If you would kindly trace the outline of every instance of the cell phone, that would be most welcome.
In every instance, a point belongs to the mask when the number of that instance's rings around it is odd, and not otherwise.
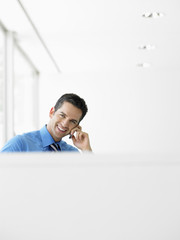
[[[70,134],[72,133],[69,134],[69,139],[71,139],[73,135],[77,133],[76,132],[75,130],[74,134]],[[80,131],[82,129],[79,125],[74,128],[78,128]]]

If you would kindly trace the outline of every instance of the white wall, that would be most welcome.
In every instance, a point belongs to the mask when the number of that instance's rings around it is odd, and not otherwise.
[[[115,73],[111,72],[67,73],[63,73],[59,75],[51,75],[41,76],[40,87],[40,122],[43,126],[48,120],[49,109],[53,106],[58,98],[63,94],[67,92],[73,92],[78,94],[85,99],[89,107],[89,111],[82,123],[83,129],[89,133],[94,152],[99,153],[105,152],[106,153],[112,152],[117,153],[180,153],[180,124],[179,126],[180,119],[179,109],[180,101],[180,83],[176,76],[176,69],[173,76],[162,68],[152,73],[150,69],[142,69],[134,68],[132,72],[120,69],[120,71]]]
[[[36,1],[25,1],[27,9],[62,71],[61,75],[42,75],[40,81],[40,126],[45,124],[48,120],[48,114],[49,110],[59,97],[66,92],[74,92],[85,98],[89,107],[89,112],[82,123],[83,127],[90,135],[92,146],[95,152],[116,152],[120,153],[139,152],[151,152],[180,153],[180,129],[179,125],[180,119],[179,109],[180,105],[179,61],[179,19],[178,8],[179,4],[176,0],[172,1],[136,1],[130,1],[124,2],[118,1],[93,1],[89,4],[80,2],[69,4],[63,2],[59,8],[59,1],[55,2],[47,1],[40,15]],[[4,1],[0,9],[1,20],[9,30],[16,32],[22,46],[38,69],[44,71],[54,66],[38,39],[34,38],[34,32],[18,3],[11,1]],[[156,11],[162,10],[165,14],[164,18],[151,20],[142,18],[143,11]],[[138,46],[146,43],[155,44],[156,48],[155,52],[139,51]],[[148,69],[139,69],[134,65],[145,60],[153,65]],[[49,13],[54,13],[50,18],[46,18]],[[10,10],[13,10],[12,14],[8,14]],[[129,65],[129,69],[122,69]],[[11,3],[11,9],[8,8]]]

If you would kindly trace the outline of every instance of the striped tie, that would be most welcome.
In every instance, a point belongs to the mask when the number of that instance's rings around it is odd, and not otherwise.
[[[54,143],[49,146],[53,149],[53,150],[57,152],[57,151],[61,151],[60,146],[57,144]]]

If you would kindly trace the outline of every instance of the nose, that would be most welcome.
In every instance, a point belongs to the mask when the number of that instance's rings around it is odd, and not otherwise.
[[[68,119],[63,119],[62,122],[62,126],[66,128],[70,127],[69,126],[69,122]]]

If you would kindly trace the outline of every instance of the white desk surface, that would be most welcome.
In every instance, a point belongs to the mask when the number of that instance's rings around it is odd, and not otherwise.
[[[84,240],[151,240],[167,240],[171,239],[176,240],[180,240],[180,156],[174,155],[110,155],[82,154],[43,153],[21,154],[0,154],[0,240]]]

